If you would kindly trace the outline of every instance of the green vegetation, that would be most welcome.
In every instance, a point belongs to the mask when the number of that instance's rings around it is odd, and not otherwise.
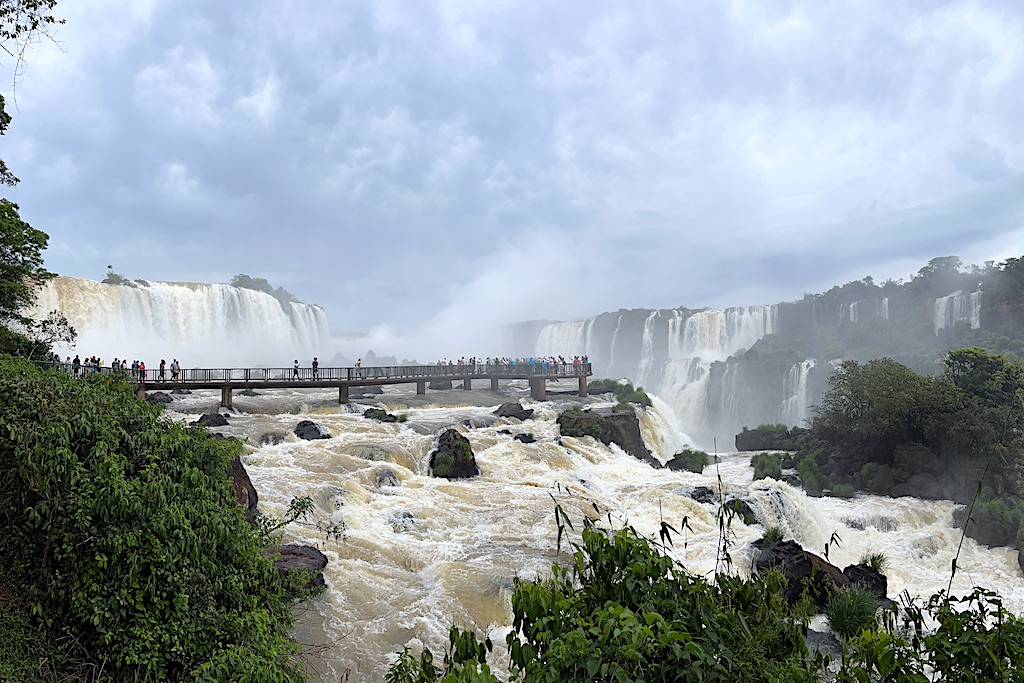
[[[42,253],[48,244],[48,236],[43,232],[34,228],[20,218],[18,205],[5,199],[0,199],[0,326],[13,322],[25,324],[30,322],[21,312],[34,303],[36,289],[56,275],[44,269]]]
[[[751,459],[751,465],[754,470],[753,480],[765,479],[769,477],[780,481],[782,476],[781,469],[782,456],[777,453],[769,453],[765,452],[755,454]]]
[[[254,290],[266,293],[274,297],[283,305],[290,303],[301,303],[300,299],[291,293],[281,287],[275,288],[264,278],[252,277],[245,274],[240,274],[233,277],[229,284],[236,287]]]
[[[770,526],[765,531],[761,539],[766,543],[774,543],[784,541],[784,532],[779,526]]]
[[[855,497],[856,491],[852,484],[844,483],[840,483],[834,485],[830,491],[830,495],[833,497],[849,499]]]
[[[84,380],[37,368],[16,358],[0,360],[0,502],[0,621],[14,634],[0,645],[0,678],[16,681],[21,674],[55,679],[103,673],[116,680],[299,681],[305,678],[293,659],[298,646],[285,635],[291,623],[289,608],[294,595],[304,595],[308,576],[280,577],[265,554],[272,541],[261,530],[268,527],[248,524],[224,468],[241,448],[239,441],[208,438],[204,430],[162,420],[160,410],[136,399],[124,377],[98,374]]]
[[[609,379],[597,379],[589,382],[588,387],[592,390],[597,389],[610,388],[617,401],[621,404],[630,403],[638,405],[645,408],[653,406],[651,400],[647,393],[640,387],[634,388],[630,382],[626,381],[620,381]]]
[[[876,616],[880,605],[876,596],[866,589],[860,586],[851,587],[833,592],[830,597],[824,611],[830,626],[837,636],[847,640],[863,632],[875,628],[876,624]]]
[[[710,460],[709,454],[703,450],[684,449],[674,455],[671,461],[675,461],[682,465],[685,470],[697,473],[701,473],[708,464]]]
[[[889,563],[888,559],[884,553],[879,552],[877,553],[870,553],[861,558],[860,563],[882,574],[889,567]]]

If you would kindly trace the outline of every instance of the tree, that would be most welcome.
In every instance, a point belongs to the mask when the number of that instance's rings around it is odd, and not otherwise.
[[[27,329],[28,337],[34,342],[30,357],[37,358],[45,349],[48,353],[52,353],[54,345],[59,344],[72,347],[77,337],[77,332],[64,315],[58,310],[54,310],[41,320],[30,323]]]
[[[21,312],[34,302],[36,289],[55,276],[44,268],[42,254],[47,245],[48,237],[44,232],[35,229],[20,218],[18,205],[5,199],[0,199],[0,325],[13,321],[27,325],[29,321]]]

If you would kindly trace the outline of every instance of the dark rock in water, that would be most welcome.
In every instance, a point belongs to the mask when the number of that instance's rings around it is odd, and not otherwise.
[[[287,441],[287,436],[284,432],[276,431],[275,431],[262,434],[259,439],[260,445],[277,445]]]
[[[382,468],[376,472],[375,480],[378,488],[389,487],[398,487],[400,482],[397,475],[394,471],[388,468]]]
[[[1018,565],[1024,573],[1024,546],[1018,551]]]
[[[479,470],[468,439],[455,430],[449,429],[440,435],[437,448],[431,452],[429,462],[432,476],[452,479],[473,477],[479,475]]]
[[[584,411],[574,411],[570,410],[560,414],[557,419],[561,435],[576,437],[591,436],[606,444],[614,443],[627,453],[657,469],[663,468],[663,464],[651,454],[643,440],[640,430],[638,419],[634,411],[620,411],[605,415]]]
[[[694,500],[702,504],[707,504],[714,503],[718,500],[718,496],[712,489],[702,486],[697,487],[690,493],[690,497]]]
[[[295,427],[294,432],[298,438],[306,440],[312,440],[327,439],[331,438],[330,433],[326,432],[320,425],[308,420],[303,420]]]
[[[736,498],[728,500],[724,504],[726,508],[733,511],[745,524],[749,526],[757,523],[757,519],[753,510],[747,502],[741,499]]]
[[[283,574],[298,570],[306,570],[314,574],[309,583],[308,587],[321,587],[326,585],[322,572],[328,562],[328,558],[319,550],[310,546],[290,545],[282,545],[277,548],[268,550],[268,554],[272,556],[279,552],[280,556],[273,563],[273,567]]]
[[[167,404],[172,403],[173,399],[170,395],[164,392],[150,392],[146,394],[145,399],[148,403],[155,404]]]
[[[537,441],[536,440],[532,433],[521,433],[514,436],[513,439],[525,444],[533,443]]]
[[[451,380],[438,380],[429,382],[428,388],[432,390],[449,390],[453,389]]]
[[[239,392],[239,396],[252,397],[256,397],[262,395],[257,392],[250,389],[246,389]]]
[[[511,431],[506,429],[502,429],[497,431],[498,434],[510,435],[511,437],[512,433]]]
[[[842,571],[822,558],[805,550],[793,541],[781,541],[767,542],[762,538],[752,543],[760,552],[755,559],[755,568],[759,570],[777,568],[787,580],[784,596],[789,604],[795,604],[805,589],[819,608],[823,608],[833,591],[850,586],[850,581]]]
[[[186,389],[173,389],[171,392],[172,395],[191,395],[193,391]]]
[[[954,522],[957,527],[963,528],[966,522],[966,535],[980,543],[992,547],[1002,546],[1011,547],[1016,546],[1016,529],[1011,530],[1003,519],[992,515],[983,507],[974,507],[970,521],[966,521],[969,508],[957,509],[954,513]]]
[[[401,511],[394,514],[389,520],[389,522],[395,532],[398,533],[408,532],[415,525],[416,519],[409,511]]]
[[[809,628],[805,640],[808,649],[812,654],[817,652],[836,660],[842,656],[842,647],[839,641],[833,633],[816,631]]]
[[[790,429],[759,429],[743,431],[737,434],[735,438],[736,450],[744,452],[751,451],[778,450],[797,450],[802,442],[806,440],[806,436],[809,430],[805,428],[794,427]]]
[[[255,521],[257,512],[258,494],[249,477],[240,458],[236,456],[226,465],[226,471],[233,485],[238,503],[247,510],[247,518],[251,523]]]
[[[383,409],[379,408],[371,408],[364,411],[363,416],[364,417],[382,422],[389,423],[398,422],[398,417],[388,413]]]
[[[795,463],[793,457],[790,455],[785,455],[781,460],[780,465],[781,469],[791,469],[795,467]]]
[[[859,585],[870,592],[881,600],[888,600],[887,593],[887,577],[883,574],[869,566],[864,564],[851,565],[843,569],[843,574],[848,578],[851,585]]]
[[[521,421],[528,419],[534,414],[534,409],[524,409],[519,402],[505,402],[492,413],[499,417],[508,417],[518,419]]]
[[[228,426],[229,424],[226,418],[218,413],[203,414],[201,417],[191,423],[193,425],[202,425],[208,427],[213,427]]]
[[[381,395],[385,392],[381,386],[371,385],[373,386],[358,387],[354,387],[355,391],[360,395]]]

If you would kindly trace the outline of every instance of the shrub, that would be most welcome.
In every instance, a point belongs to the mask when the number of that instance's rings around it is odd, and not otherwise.
[[[816,461],[813,455],[808,455],[799,460],[797,464],[797,470],[804,488],[813,491],[821,490],[821,479],[820,470]]]
[[[831,627],[837,636],[847,640],[859,634],[865,630],[874,629],[876,625],[876,613],[879,607],[879,603],[877,597],[866,589],[860,586],[851,587],[833,592],[829,599],[824,611]]]
[[[784,532],[779,526],[770,526],[765,531],[762,537],[762,540],[767,543],[774,543],[784,541]]]
[[[782,478],[781,467],[781,462],[782,458],[781,454],[764,452],[753,455],[751,459],[751,464],[754,470],[754,480],[763,479],[769,477],[778,480]]]
[[[672,461],[677,461],[686,470],[700,474],[708,464],[710,458],[708,453],[700,450],[684,449],[673,456]]]
[[[867,566],[880,573],[884,573],[885,569],[887,569],[889,565],[888,559],[884,553],[879,552],[877,553],[865,554],[860,560],[860,564]]]
[[[832,487],[830,496],[849,499],[855,497],[856,492],[852,484],[842,483]]]

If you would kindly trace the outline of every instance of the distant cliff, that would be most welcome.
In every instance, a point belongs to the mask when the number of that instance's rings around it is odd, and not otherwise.
[[[588,355],[597,376],[627,378],[669,403],[682,420],[687,433],[705,447],[731,448],[733,436],[745,426],[780,423],[792,426],[805,424],[827,385],[828,376],[839,361],[891,357],[923,374],[934,374],[943,355],[951,349],[975,345],[1014,357],[1024,354],[1024,258],[964,268],[957,257],[940,257],[933,259],[908,281],[889,280],[879,285],[869,277],[816,294],[808,294],[800,301],[712,310],[676,309],[636,309],[605,313],[587,320],[567,322],[526,322],[511,326],[507,335],[517,355]]]

